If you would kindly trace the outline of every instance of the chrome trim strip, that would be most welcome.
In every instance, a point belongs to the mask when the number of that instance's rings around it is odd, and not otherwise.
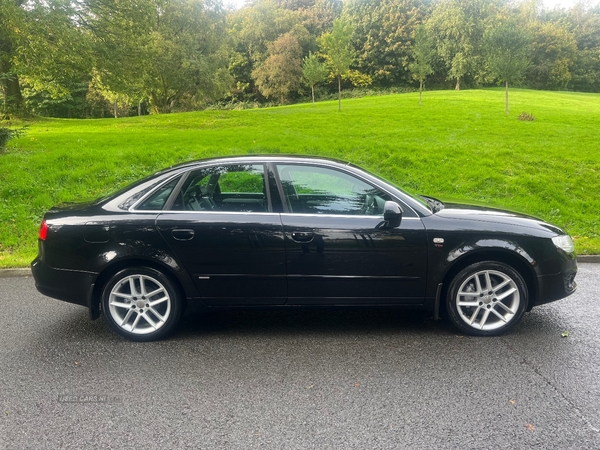
[[[392,279],[415,280],[420,280],[422,277],[400,276],[362,276],[340,275],[311,275],[295,274],[286,275],[290,278],[317,278],[321,279],[323,278],[346,279]]]

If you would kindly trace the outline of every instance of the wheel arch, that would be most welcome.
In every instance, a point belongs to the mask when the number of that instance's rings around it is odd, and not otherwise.
[[[113,262],[105,267],[99,274],[95,281],[90,301],[90,316],[92,320],[99,318],[101,311],[101,302],[102,292],[106,284],[111,277],[120,271],[128,268],[138,266],[151,268],[161,272],[172,282],[180,295],[183,305],[184,311],[187,306],[187,295],[183,286],[172,267],[168,265],[160,263],[154,260],[137,257],[132,257],[118,260]]]
[[[441,299],[440,306],[445,308],[445,301],[451,281],[460,271],[469,266],[476,263],[486,261],[490,261],[503,263],[511,267],[519,273],[525,282],[528,293],[528,302],[526,311],[530,311],[533,306],[538,293],[537,278],[532,264],[521,255],[511,251],[499,248],[487,248],[472,251],[456,259],[446,272],[442,281]]]

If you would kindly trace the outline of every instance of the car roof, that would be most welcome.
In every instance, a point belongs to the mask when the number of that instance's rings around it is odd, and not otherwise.
[[[196,165],[210,163],[230,163],[239,161],[248,162],[259,162],[261,163],[270,162],[325,162],[358,168],[359,167],[347,161],[329,157],[306,155],[284,154],[249,154],[247,155],[240,155],[220,157],[205,158],[186,162],[174,165],[165,170],[166,171],[196,166]]]

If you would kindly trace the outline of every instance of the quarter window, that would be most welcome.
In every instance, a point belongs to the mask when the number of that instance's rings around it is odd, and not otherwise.
[[[135,209],[145,211],[149,211],[162,210],[167,200],[168,199],[180,178],[181,177],[176,177],[176,178],[165,184],[158,189]]]

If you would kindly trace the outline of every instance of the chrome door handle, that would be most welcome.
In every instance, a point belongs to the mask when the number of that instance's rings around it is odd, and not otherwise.
[[[173,229],[172,231],[172,235],[175,240],[183,241],[187,241],[193,239],[194,235],[194,230],[190,229]]]
[[[300,243],[310,243],[314,238],[314,233],[310,232],[292,232],[291,234],[292,240],[293,240]]]

